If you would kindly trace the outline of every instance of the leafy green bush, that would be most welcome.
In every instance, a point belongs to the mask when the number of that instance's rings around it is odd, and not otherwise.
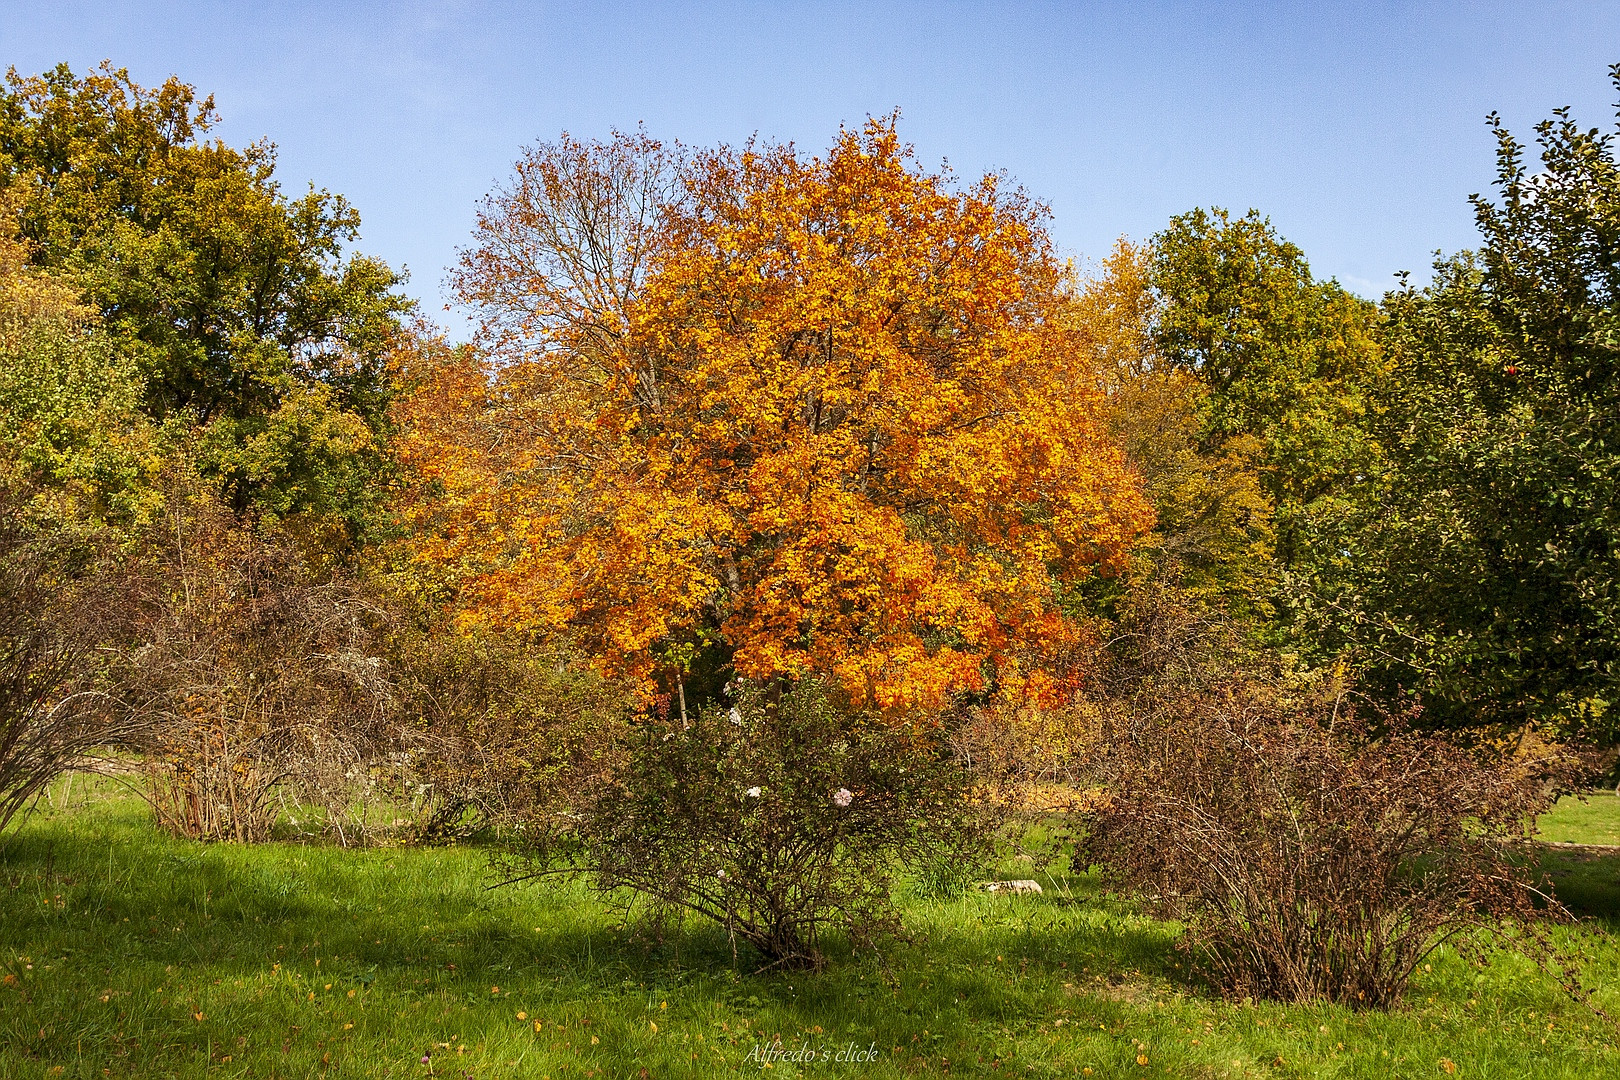
[[[842,928],[859,948],[900,929],[891,900],[892,879],[900,866],[972,859],[987,835],[990,814],[972,795],[968,775],[943,751],[933,732],[843,708],[821,682],[806,680],[784,693],[749,684],[733,692],[733,705],[710,707],[689,718],[650,716],[632,727],[622,762],[583,798],[577,825],[569,834],[532,830],[518,849],[518,872],[586,871],[600,889],[645,899],[659,916],[689,912],[714,921],[767,958],[767,966],[817,968],[823,964],[822,935],[828,928]]]

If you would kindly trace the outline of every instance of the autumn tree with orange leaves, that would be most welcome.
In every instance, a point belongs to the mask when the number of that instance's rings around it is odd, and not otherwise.
[[[1067,267],[1053,254],[1043,208],[993,175],[966,187],[920,168],[889,117],[843,133],[823,157],[753,144],[692,154],[636,133],[601,144],[564,139],[526,151],[510,183],[489,198],[452,283],[480,319],[480,349],[426,348],[402,360],[401,457],[417,479],[407,502],[418,564],[455,585],[464,620],[568,637],[605,668],[667,692],[693,667],[759,681],[827,675],[859,702],[890,710],[936,706],[959,691],[1044,695],[1056,685],[1045,659],[1078,641],[1081,624],[1063,609],[1065,592],[1090,574],[1117,572],[1153,518],[1138,479],[1107,435],[1097,380],[1065,311]]]

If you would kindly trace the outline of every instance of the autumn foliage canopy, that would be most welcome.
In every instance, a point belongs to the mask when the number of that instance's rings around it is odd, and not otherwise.
[[[1063,589],[1091,573],[1116,571],[1153,519],[1137,478],[1103,430],[1100,392],[1072,317],[1068,267],[1054,256],[1039,206],[991,176],[963,189],[918,167],[888,118],[842,134],[824,157],[805,157],[789,145],[687,154],[636,134],[602,144],[566,140],[527,151],[510,185],[486,202],[475,247],[465,253],[454,284],[481,316],[483,349],[428,349],[400,361],[410,393],[397,407],[404,459],[418,480],[410,505],[418,561],[455,584],[467,620],[565,636],[650,690],[709,648],[747,679],[830,675],[858,700],[886,709],[936,704],[955,691],[1039,693],[1053,685],[1039,658],[1075,639],[1079,625],[1062,610]]]

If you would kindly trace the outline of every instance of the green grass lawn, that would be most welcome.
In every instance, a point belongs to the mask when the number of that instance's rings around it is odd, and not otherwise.
[[[1446,950],[1417,979],[1407,1006],[1389,1014],[1223,1002],[1185,975],[1171,946],[1175,928],[1107,906],[1077,881],[1034,898],[975,895],[947,902],[908,895],[902,908],[915,939],[878,957],[839,955],[825,974],[755,974],[715,930],[698,926],[656,944],[638,940],[582,889],[490,888],[478,850],[198,845],[156,833],[138,800],[76,779],[72,806],[46,806],[0,844],[0,1077],[701,1077],[755,1075],[883,1078],[901,1075],[999,1077],[1609,1077],[1620,1075],[1620,1034],[1526,960],[1504,953],[1482,970]],[[1588,858],[1556,866],[1567,880],[1587,882],[1588,925],[1557,934],[1588,949],[1582,975],[1610,1015],[1620,1016],[1620,952],[1608,937],[1612,892],[1595,889],[1620,863]],[[1587,836],[1618,825],[1614,798],[1554,814],[1547,830]],[[873,1051],[876,1061],[756,1064],[749,1052],[779,1039],[784,1050]]]
[[[1604,789],[1587,793],[1583,796],[1564,796],[1550,813],[1542,817],[1538,823],[1540,835],[1548,841],[1597,845],[1620,845],[1620,801],[1612,790]]]

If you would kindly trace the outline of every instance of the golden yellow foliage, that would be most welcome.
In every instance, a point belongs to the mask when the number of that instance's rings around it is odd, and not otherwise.
[[[36,271],[29,264],[28,249],[18,236],[14,206],[9,199],[0,198],[0,354],[9,354],[17,348],[29,328],[43,322],[57,323],[70,328],[82,325],[92,320],[95,314],[80,298],[76,290],[61,281]]]
[[[887,709],[936,704],[952,692],[997,687],[1040,694],[1042,657],[1074,640],[1078,626],[1054,602],[1058,584],[1119,569],[1153,518],[1138,479],[1104,428],[1102,394],[1067,312],[1066,269],[1052,254],[1041,209],[991,176],[963,190],[918,168],[888,118],[842,134],[825,157],[803,157],[790,147],[722,149],[679,161],[642,135],[595,147],[568,141],[529,156],[516,187],[485,213],[484,246],[465,259],[458,287],[482,306],[499,365],[469,350],[428,349],[402,360],[401,454],[418,479],[407,504],[420,560],[458,578],[467,619],[572,635],[607,667],[650,681],[681,666],[694,647],[719,643],[737,674],[754,679],[831,674],[857,699]],[[638,253],[634,272],[584,274],[557,250],[557,193],[642,192],[677,167],[680,189],[659,206],[655,236],[641,211],[593,251]],[[623,201],[574,220],[624,223]],[[553,247],[512,257],[514,239]]]
[[[1273,507],[1262,485],[1263,443],[1251,435],[1236,435],[1210,443],[1202,439],[1201,411],[1210,391],[1187,368],[1166,362],[1156,350],[1152,334],[1161,303],[1148,282],[1152,250],[1121,241],[1098,269],[1102,271],[1076,291],[1070,318],[1098,365],[1098,379],[1105,391],[1107,427],[1141,476],[1157,517],[1150,553],[1153,561],[1191,594],[1215,600],[1236,613],[1264,611],[1271,582],[1274,541]]]

